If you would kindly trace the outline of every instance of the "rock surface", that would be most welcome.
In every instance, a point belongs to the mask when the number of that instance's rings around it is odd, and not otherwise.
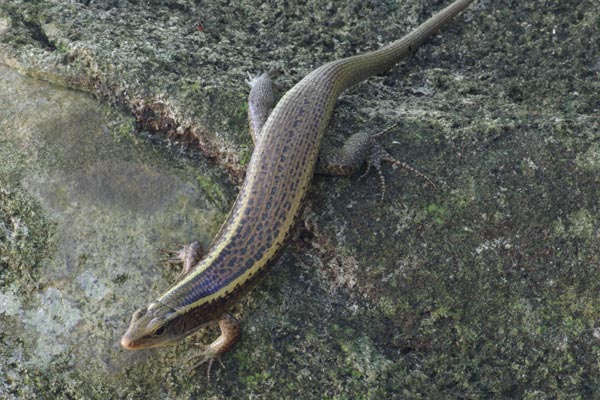
[[[194,346],[191,340],[172,349],[128,353],[116,345],[132,311],[163,291],[176,274],[160,270],[158,248],[199,237],[207,245],[234,197],[221,170],[238,182],[252,148],[245,121],[245,74],[281,68],[280,93],[325,61],[380,47],[417,25],[445,3],[430,1],[376,2],[269,2],[257,7],[253,2],[123,1],[35,2],[0,2],[0,61],[22,73],[93,94],[107,104],[132,113],[135,122],[80,93],[72,93],[1,70],[0,127],[0,328],[0,393],[11,398],[359,398],[600,398],[600,263],[599,176],[600,6],[593,1],[480,1],[400,66],[349,91],[340,100],[330,130],[334,143],[358,130],[376,131],[400,120],[401,126],[382,141],[392,154],[433,176],[439,187],[432,191],[416,177],[387,169],[388,194],[379,202],[377,180],[316,178],[310,193],[305,224],[272,273],[235,309],[244,322],[245,337],[207,381],[204,369],[189,371],[184,364]],[[168,149],[164,137],[189,145],[188,157]],[[206,342],[216,334],[211,329],[196,340]],[[201,155],[217,162],[209,164],[193,160]]]

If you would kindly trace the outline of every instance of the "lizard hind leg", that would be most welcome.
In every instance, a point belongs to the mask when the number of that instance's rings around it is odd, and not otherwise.
[[[260,139],[262,129],[275,105],[275,98],[272,87],[272,79],[279,74],[279,71],[273,70],[254,77],[249,73],[246,82],[251,88],[248,98],[248,117],[250,128],[250,132],[255,146]]]
[[[432,180],[412,166],[404,162],[395,159],[381,146],[377,142],[377,140],[397,127],[400,124],[397,123],[373,135],[362,132],[352,135],[344,144],[342,148],[335,148],[324,146],[317,164],[316,173],[325,175],[348,176],[358,171],[361,165],[366,162],[367,168],[360,178],[364,177],[373,169],[377,172],[380,182],[382,201],[385,197],[386,189],[386,185],[381,165],[386,162],[411,172],[427,181],[432,187],[436,187]]]
[[[382,201],[385,197],[386,191],[386,185],[385,178],[383,174],[381,164],[386,162],[406,170],[423,179],[432,187],[436,186],[434,182],[428,177],[417,169],[409,164],[398,160],[393,157],[382,147],[378,143],[373,143],[371,147],[371,151],[366,160],[367,166],[365,172],[361,175],[359,179],[363,178],[373,169],[377,172],[380,182]]]

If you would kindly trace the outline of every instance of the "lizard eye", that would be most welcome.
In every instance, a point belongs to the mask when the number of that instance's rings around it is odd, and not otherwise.
[[[154,332],[154,336],[162,336],[166,331],[166,329],[164,325],[160,327]]]

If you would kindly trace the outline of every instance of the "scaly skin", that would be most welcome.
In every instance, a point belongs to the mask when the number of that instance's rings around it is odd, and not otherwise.
[[[253,133],[255,148],[248,167],[245,180],[230,214],[206,255],[178,282],[149,306],[134,313],[130,326],[120,342],[125,349],[137,349],[162,346],[173,343],[195,332],[210,321],[219,320],[222,330],[221,337],[205,348],[205,359],[214,359],[230,348],[240,336],[240,328],[227,313],[229,307],[268,270],[278,257],[298,217],[316,166],[322,141],[337,98],[343,90],[371,76],[385,71],[415,50],[441,27],[472,3],[474,0],[457,0],[401,39],[376,51],[327,63],[310,73],[283,96],[260,131]]]

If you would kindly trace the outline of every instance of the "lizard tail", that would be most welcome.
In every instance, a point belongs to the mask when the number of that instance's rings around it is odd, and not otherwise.
[[[337,92],[339,93],[373,75],[381,74],[412,53],[424,42],[448,22],[470,5],[475,0],[456,0],[409,33],[400,39],[378,50],[334,61],[324,65],[313,73],[323,69],[328,70],[334,80]]]

